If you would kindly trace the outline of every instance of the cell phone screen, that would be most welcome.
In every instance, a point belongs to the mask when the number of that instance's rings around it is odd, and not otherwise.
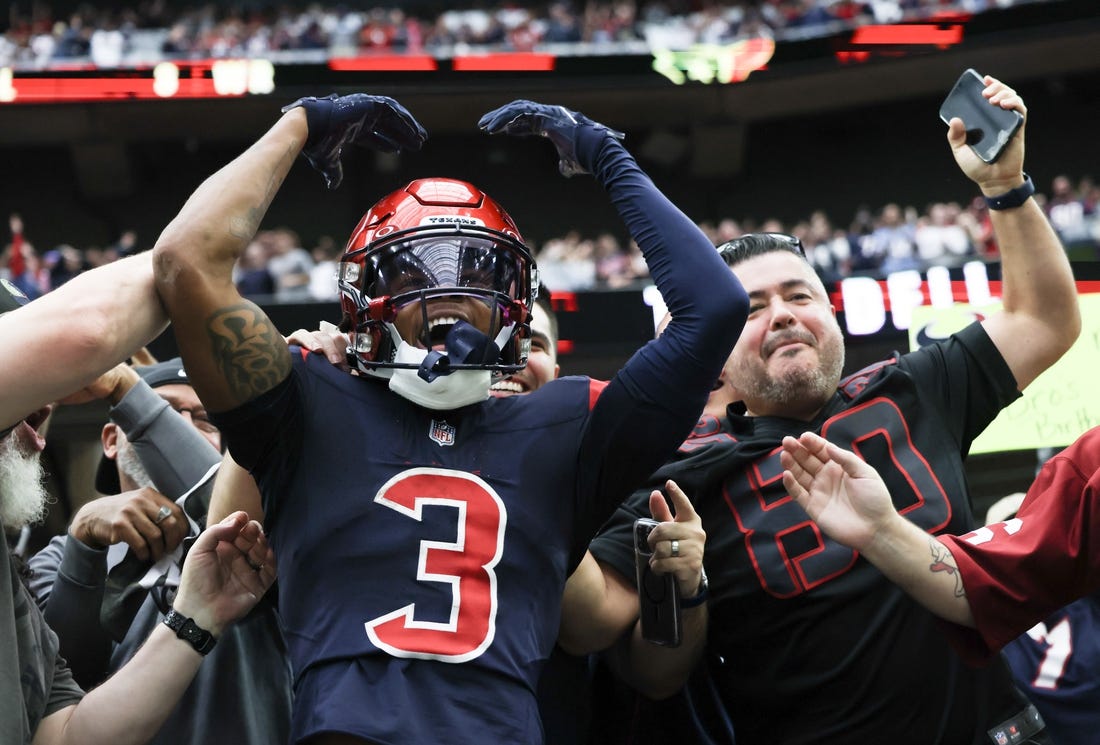
[[[938,115],[945,124],[955,117],[962,119],[967,130],[967,143],[984,162],[991,163],[997,160],[1022,123],[1024,118],[1016,111],[1003,109],[988,102],[982,95],[982,90],[986,87],[981,75],[972,69],[967,69],[960,77],[942,104]]]

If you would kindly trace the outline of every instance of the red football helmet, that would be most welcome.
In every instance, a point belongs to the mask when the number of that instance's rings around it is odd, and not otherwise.
[[[468,182],[444,178],[418,179],[378,201],[365,214],[348,241],[338,274],[344,320],[359,367],[368,372],[378,368],[415,367],[393,361],[401,339],[393,322],[399,309],[411,303],[419,303],[425,315],[422,345],[430,350],[426,304],[433,298],[456,295],[477,298],[492,310],[489,334],[501,349],[497,360],[485,364],[451,365],[452,369],[487,369],[509,374],[525,366],[530,344],[528,320],[538,285],[536,265],[512,218],[490,197]]]

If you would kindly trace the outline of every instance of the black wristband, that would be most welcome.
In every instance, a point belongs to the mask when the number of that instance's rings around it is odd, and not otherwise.
[[[983,197],[988,208],[992,210],[1005,210],[1021,206],[1035,193],[1036,189],[1030,176],[1026,173],[1023,173],[1025,180],[1023,184],[1016,188],[1002,194],[990,197]]]
[[[681,609],[696,607],[706,602],[708,596],[709,582],[704,569],[701,574],[700,583],[694,596],[689,598],[681,598],[679,604]]]
[[[182,615],[171,608],[162,622],[174,631],[177,637],[187,642],[200,654],[204,656],[210,652],[216,644],[216,640],[210,632],[198,626],[192,619]]]

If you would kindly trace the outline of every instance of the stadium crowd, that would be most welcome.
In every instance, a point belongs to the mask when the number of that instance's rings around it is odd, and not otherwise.
[[[791,224],[772,218],[727,218],[699,223],[699,227],[717,245],[749,232],[785,232],[800,238],[810,261],[826,285],[851,276],[881,277],[907,269],[925,270],[931,266],[954,266],[972,260],[996,262],[999,254],[986,206],[980,198],[965,206],[952,202],[931,202],[923,212],[910,205],[887,204],[877,209],[859,206],[847,226],[835,222],[821,209]],[[289,227],[260,231],[239,260],[234,277],[245,296],[277,302],[329,301],[338,297],[335,275],[341,248],[330,235],[321,235],[312,246],[304,247],[298,233]],[[649,273],[635,243],[608,231],[591,238],[572,231],[545,241],[535,249],[543,283],[552,290],[637,288],[649,282]],[[0,255],[0,275],[12,281],[30,297],[38,297],[84,271],[146,249],[133,231],[126,231],[113,245],[36,247],[17,214],[9,219],[11,237]],[[1037,197],[1072,260],[1100,260],[1100,188],[1089,175],[1077,179],[1058,174]]]
[[[162,0],[148,0],[135,4],[88,3],[66,16],[55,15],[48,5],[14,3],[0,43],[0,66],[47,68],[51,65],[91,64],[102,67],[155,63],[163,60],[266,56],[283,62],[310,61],[372,53],[427,53],[446,56],[472,48],[524,51],[552,47],[557,54],[644,52],[653,49],[683,49],[695,44],[721,44],[747,38],[771,37],[780,40],[823,36],[862,24],[924,20],[1053,0],[777,0],[703,3],[675,0],[594,2],[502,3],[470,9],[454,9],[440,3],[404,3],[359,9],[340,4],[252,2],[177,6]]]

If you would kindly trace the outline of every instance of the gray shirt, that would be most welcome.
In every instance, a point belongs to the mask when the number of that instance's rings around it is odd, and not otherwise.
[[[155,745],[196,745],[222,742],[246,745],[283,744],[288,738],[291,703],[291,675],[280,626],[269,594],[247,617],[226,629],[177,706],[152,741]],[[89,686],[98,683],[130,659],[163,617],[164,598],[157,602],[158,589],[145,594],[121,640],[117,644],[100,619],[108,577],[108,551],[91,548],[68,535],[56,537],[29,561],[34,574],[30,584],[35,598],[61,640],[61,652],[71,660],[76,678]],[[111,411],[111,417],[126,433],[158,490],[170,498],[179,499],[220,461],[219,453],[142,380]],[[192,497],[209,499],[209,482],[205,494],[199,490],[185,501],[189,515],[201,524],[205,522],[205,500],[199,508],[191,506]]]
[[[17,575],[6,547],[0,554],[0,681],[0,743],[15,745],[29,743],[43,718],[79,701],[83,694],[58,652],[58,640]]]

